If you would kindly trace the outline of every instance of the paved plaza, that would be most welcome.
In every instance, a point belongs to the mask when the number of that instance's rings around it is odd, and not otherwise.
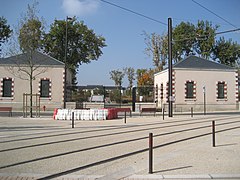
[[[137,115],[131,117],[127,117],[127,122],[125,125],[123,117],[115,120],[95,121],[75,121],[75,128],[72,128],[71,121],[58,121],[54,120],[50,117],[32,118],[12,117],[0,117],[0,179],[87,179],[91,180],[100,179],[123,179],[127,180],[148,179],[240,179],[240,115],[236,113],[225,114],[197,115],[193,117],[189,115],[177,115],[172,118],[166,117],[164,121],[160,115],[154,117],[150,115],[141,117]],[[148,139],[149,133],[153,133],[153,143],[154,147],[153,154],[153,174],[148,174],[148,146],[149,144]],[[212,147],[212,128],[211,126],[213,119],[216,124],[216,147]]]

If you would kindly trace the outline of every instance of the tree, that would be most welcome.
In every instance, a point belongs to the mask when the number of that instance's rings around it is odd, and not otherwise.
[[[213,26],[211,22],[207,21],[198,21],[197,25],[187,22],[182,22],[174,28],[173,33],[173,57],[176,63],[186,56],[188,56],[192,54],[197,54],[201,56],[203,58],[209,59],[212,53],[215,42],[215,33],[219,26]]]
[[[138,69],[137,72],[137,83],[139,95],[148,96],[152,94],[153,93],[154,79],[153,74],[154,76],[154,71],[151,69],[147,70],[149,69]],[[144,100],[147,100],[146,96]]]
[[[172,46],[173,52],[173,58],[175,61],[176,62],[180,61],[182,58],[183,57],[188,56],[193,53],[194,49],[195,37],[195,26],[192,24],[188,22],[187,23],[183,22],[182,22],[174,28],[173,33],[173,48]]]
[[[124,68],[124,71],[127,76],[129,83],[129,87],[131,90],[133,86],[133,82],[135,79],[135,72],[134,68],[129,67],[127,68],[128,67]]]
[[[161,36],[155,33],[150,34],[152,35],[147,34],[144,30],[144,37],[145,45],[147,46],[145,49],[145,54],[152,58],[154,66],[155,66],[156,70],[156,71],[160,71],[163,70],[163,69],[166,64],[168,52],[167,50],[168,44],[167,45],[168,41],[166,34]]]
[[[215,33],[219,26],[213,26],[211,22],[207,21],[198,21],[197,25],[187,22],[182,22],[174,28],[172,33],[173,35],[173,42],[172,51],[173,59],[175,63],[192,54],[196,54],[204,58],[209,59],[212,55],[215,42]],[[168,52],[168,44],[167,39],[169,38],[165,35],[160,36],[153,32],[150,36],[145,32],[145,44],[148,46],[145,50],[147,54],[152,55],[155,67],[158,67],[158,71],[162,69],[166,63],[167,56]]]
[[[213,49],[213,59],[217,61],[217,60],[222,64],[228,65],[234,67],[238,66],[240,64],[238,64],[240,56],[240,45],[235,42],[232,42],[232,39],[230,39],[226,41],[224,38],[225,37],[220,37],[220,39],[216,41],[215,47]]]
[[[2,48],[2,44],[3,44],[7,41],[10,36],[12,32],[12,30],[11,30],[9,25],[7,25],[7,21],[4,17],[0,17],[0,54],[1,56]]]
[[[219,26],[213,26],[211,22],[207,21],[198,21],[197,26],[196,24],[195,31],[196,35],[200,37],[201,38],[196,37],[196,45],[194,48],[196,53],[200,55],[202,58],[209,59],[213,51],[213,50],[215,43],[215,33]]]
[[[114,100],[119,103],[119,102],[121,103],[122,96],[122,92],[121,92],[123,79],[125,74],[120,70],[114,70],[110,71],[110,80],[111,78],[114,82],[116,87],[117,86],[119,87],[118,90],[114,90],[112,94],[113,95],[112,98]]]
[[[121,86],[123,81],[124,75],[124,73],[122,71],[118,70],[113,70],[111,71],[110,72],[110,80],[111,78],[114,82],[116,87],[117,86]]]
[[[81,64],[85,63],[89,63],[93,60],[97,60],[102,54],[102,48],[106,46],[105,42],[105,38],[101,36],[95,34],[93,30],[88,28],[83,22],[79,22],[74,16],[71,21],[59,20],[55,20],[53,24],[51,25],[49,33],[46,33],[44,39],[44,52],[57,59],[65,63],[66,65],[71,71],[73,75],[73,84],[76,84],[76,79],[77,69]],[[66,34],[66,25],[67,27],[67,50],[66,63],[65,60],[65,56]]]
[[[29,84],[30,94],[33,94],[33,82],[36,78],[39,75],[45,72],[46,72],[47,68],[43,68],[39,63],[39,60],[35,59],[34,59],[36,52],[36,51],[41,50],[42,45],[42,41],[44,32],[43,31],[44,27],[43,24],[37,16],[37,11],[36,7],[38,4],[36,1],[32,6],[28,4],[27,10],[26,14],[24,14],[19,23],[19,28],[17,31],[18,35],[18,39],[21,51],[23,52],[23,55],[15,56],[18,58],[15,63],[12,67],[8,67],[9,72],[13,74],[15,76],[21,79],[29,81]],[[30,97],[30,116],[33,117],[32,110],[33,100],[31,95]],[[22,60],[24,60],[24,64],[23,65]]]
[[[149,69],[138,69],[137,72],[137,85],[141,87],[142,86],[153,86],[154,82],[154,78],[153,77],[154,71],[151,69],[147,70]]]

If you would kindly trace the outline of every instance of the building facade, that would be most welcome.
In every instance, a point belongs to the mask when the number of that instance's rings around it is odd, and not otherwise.
[[[185,59],[177,63],[173,66],[172,85],[172,94],[173,106],[176,111],[188,111],[192,108],[194,108],[194,111],[202,111],[205,107],[208,111],[227,110],[234,110],[238,109],[238,74],[235,68],[227,66],[208,60],[193,56],[190,56]],[[168,68],[166,70],[159,72],[154,75],[154,86],[158,89],[156,93],[157,95],[157,107],[161,108],[166,107],[169,99],[168,92]]]
[[[30,94],[30,81],[29,79],[31,70],[29,69],[32,68],[33,76],[33,80],[32,91],[34,95],[38,95],[40,101],[40,105],[41,111],[44,106],[46,110],[52,110],[55,108],[59,108],[63,107],[64,96],[65,64],[45,54],[38,52],[34,52],[32,55],[32,61],[29,60],[29,55],[23,54],[6,58],[0,59],[0,107],[12,107],[14,111],[21,111],[23,107],[23,94]],[[66,81],[67,86],[71,86],[71,74],[68,70]],[[67,94],[67,100],[71,93],[68,89]],[[33,106],[35,102],[36,104],[35,96],[33,98]],[[29,97],[27,101],[31,100]]]

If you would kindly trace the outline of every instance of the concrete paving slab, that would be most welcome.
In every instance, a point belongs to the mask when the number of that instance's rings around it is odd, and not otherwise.
[[[12,173],[14,177],[19,173],[29,173],[28,177],[38,177],[34,175],[41,174],[50,175],[65,172],[72,172],[60,178],[81,179],[88,178],[107,177],[111,175],[111,172],[116,172],[128,166],[134,168],[132,175],[137,180],[137,177],[146,178],[160,178],[169,175],[173,175],[177,178],[182,175],[190,174],[210,174],[212,178],[232,178],[227,175],[232,174],[234,179],[239,178],[233,174],[240,174],[240,143],[239,129],[240,123],[240,117],[235,115],[221,115],[219,116],[196,116],[193,118],[183,116],[171,118],[167,118],[163,121],[158,117],[140,117],[128,118],[127,125],[124,125],[122,120],[104,121],[77,121],[75,129],[71,129],[71,123],[68,121],[53,121],[51,118],[47,119],[19,119],[15,118],[3,119],[0,116],[0,122],[3,126],[0,130],[0,151],[8,148],[8,151],[0,152],[1,165],[0,172]],[[154,150],[154,175],[148,175],[148,154],[146,150],[144,153],[132,154],[131,153],[148,147],[148,140],[140,138],[147,136],[149,132],[153,132],[156,137],[154,137],[154,146],[160,146]],[[216,134],[217,145],[216,149],[211,147],[211,135],[177,142],[180,139],[185,139],[189,137],[211,132],[210,124],[213,119],[217,121],[217,130],[232,129]],[[127,153],[131,155],[123,158],[113,160],[113,158]],[[176,142],[162,147],[160,145],[169,143],[167,142]],[[112,161],[101,163],[105,159],[109,159]],[[139,138],[142,140],[130,141],[135,138]],[[6,169],[2,167],[7,165],[12,165]],[[222,174],[226,174],[226,176],[219,176]],[[199,129],[193,129],[199,127]]]
[[[240,174],[210,174],[210,175],[212,178],[213,179],[240,179]]]
[[[134,174],[134,169],[130,167],[126,168],[124,168],[119,170],[103,176],[97,179],[100,180],[115,180],[122,179],[131,175]]]
[[[125,180],[156,180],[163,179],[165,178],[161,175],[156,175],[153,174],[149,175],[133,175],[126,178],[123,179]]]
[[[126,180],[158,180],[162,179],[173,180],[196,180],[205,179],[224,180],[228,180],[235,179],[239,180],[240,178],[240,174],[198,174],[200,175],[195,174],[191,175],[192,174],[180,175],[157,175],[153,174],[145,175],[136,175],[136,174],[128,177],[122,178],[115,178],[113,179]],[[0,173],[0,180],[36,180],[41,178],[41,176],[46,176],[48,175],[28,174],[20,174],[16,175],[3,173]],[[60,180],[98,180],[102,179],[106,180],[107,176],[97,175],[66,175],[53,179]]]
[[[163,175],[164,179],[211,179],[211,176],[207,174],[188,174],[184,175],[185,174],[181,175]]]

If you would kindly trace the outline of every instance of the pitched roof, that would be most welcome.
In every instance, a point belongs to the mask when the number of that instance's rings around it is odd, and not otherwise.
[[[209,60],[204,59],[199,57],[194,56],[190,55],[192,56],[189,56],[183,60],[173,65],[174,68],[192,69],[204,69],[225,70],[232,70],[235,68],[226,65],[220,64],[216,62]]]
[[[64,63],[50,56],[40,52],[36,51],[34,53],[33,51],[33,56],[32,63],[35,64],[45,66],[64,66]],[[13,64],[25,65],[29,64],[28,61],[29,55],[25,53],[24,54],[20,54],[18,55],[0,59],[0,65],[15,65]]]

